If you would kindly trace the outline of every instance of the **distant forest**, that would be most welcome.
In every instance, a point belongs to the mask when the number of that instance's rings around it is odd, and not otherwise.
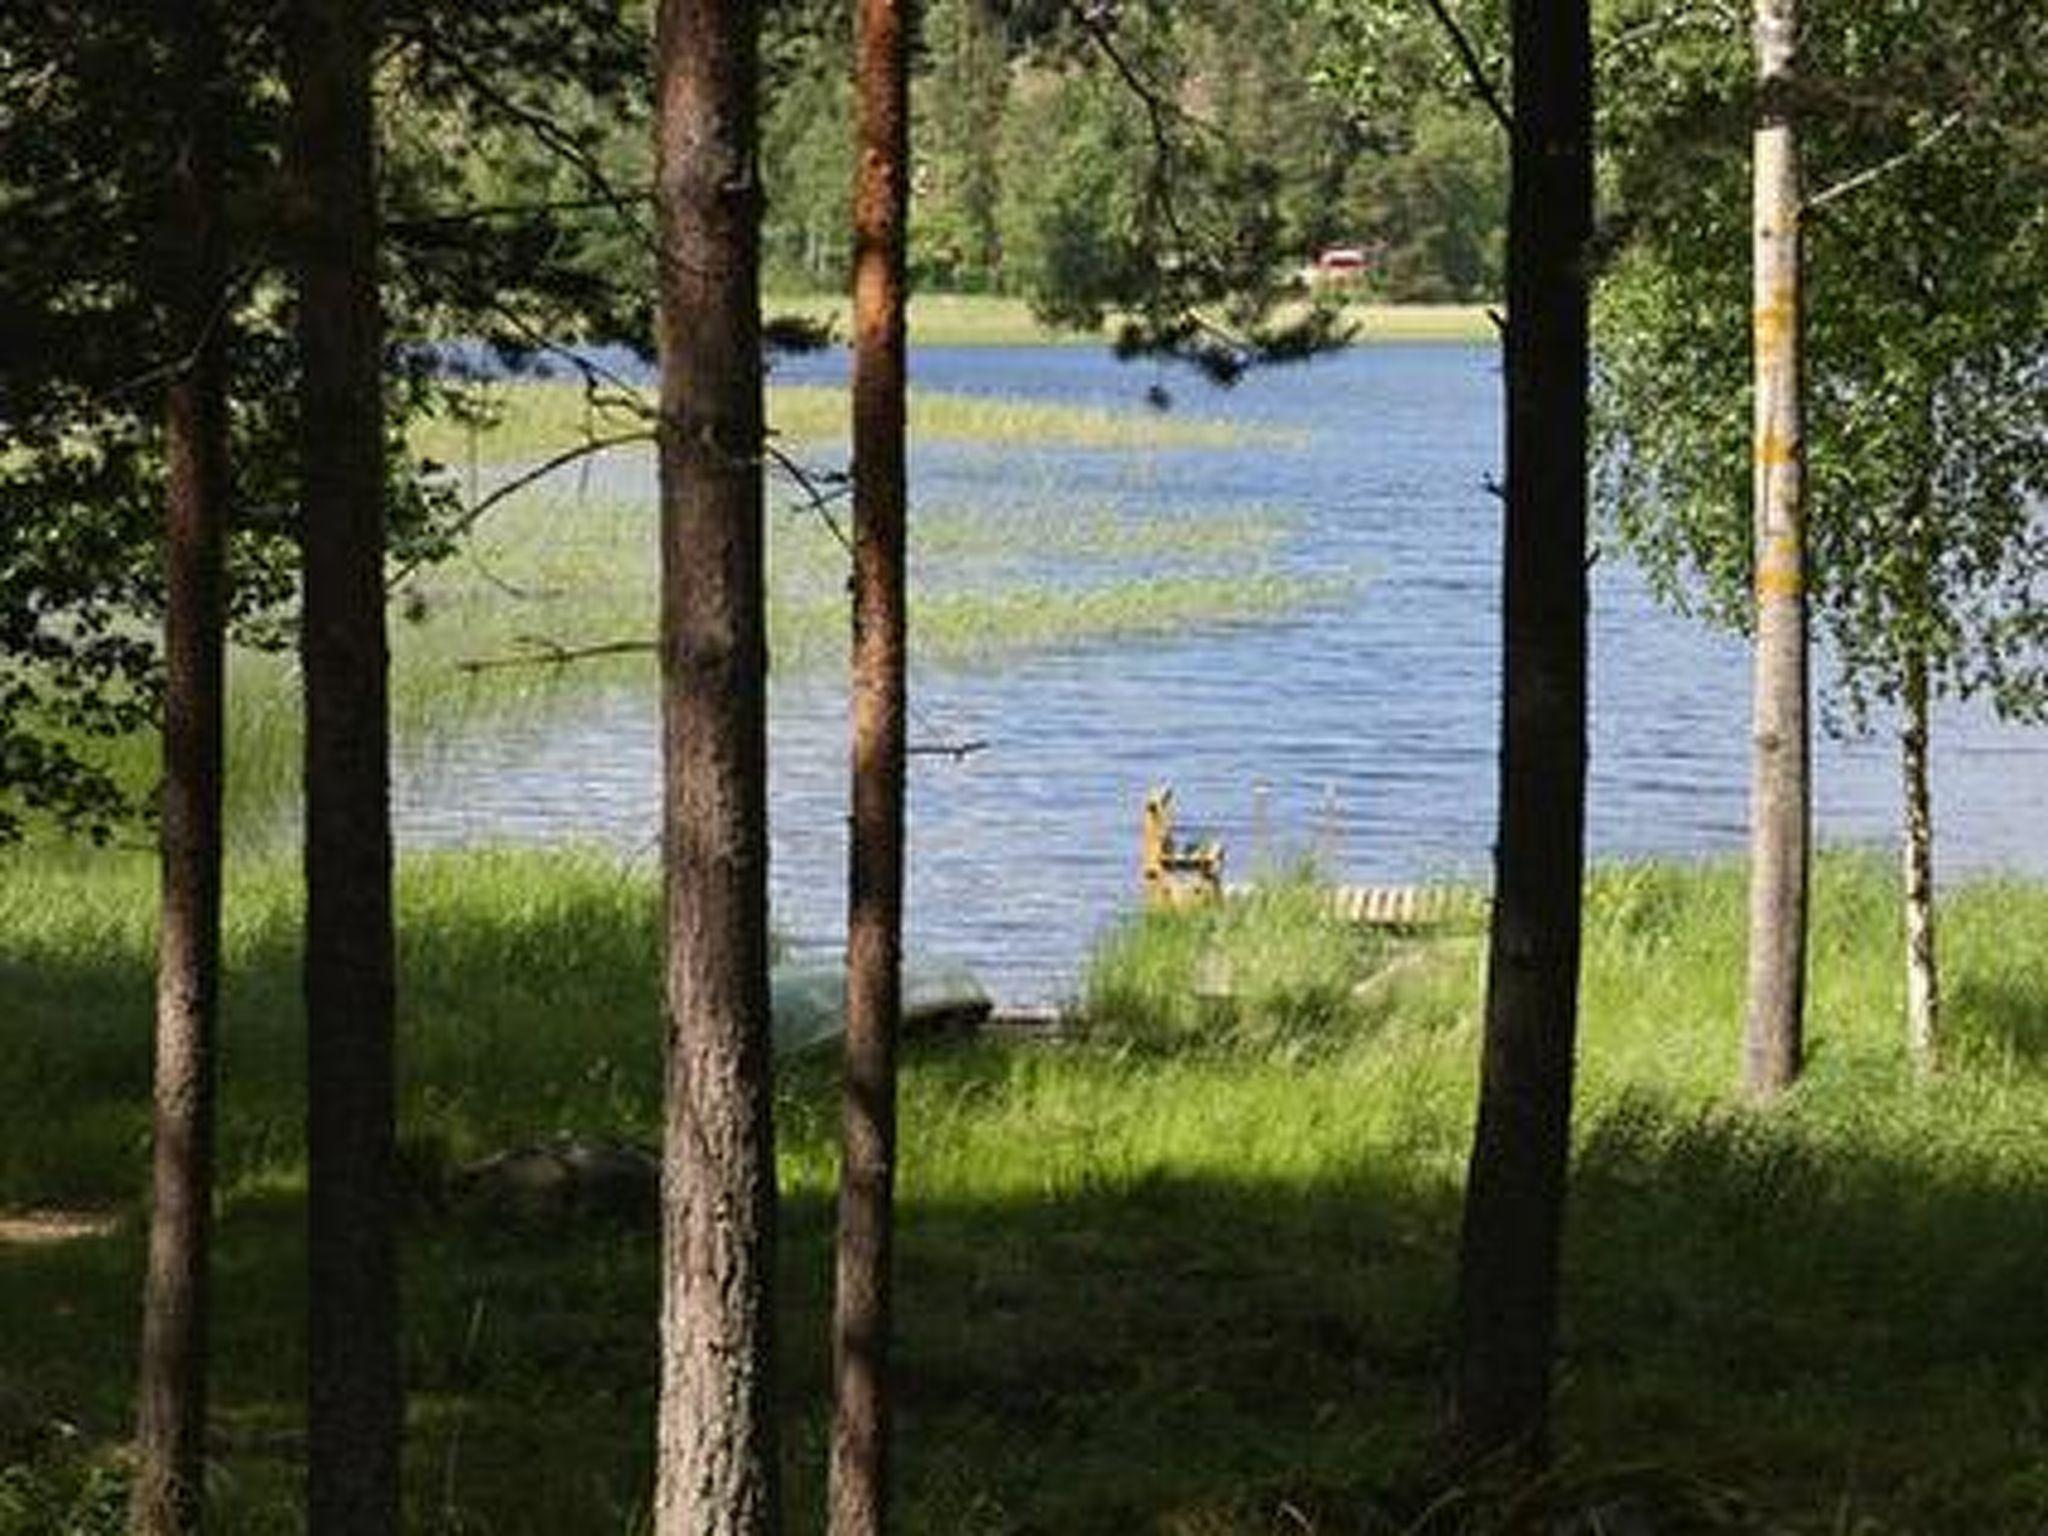
[[[1470,94],[1440,38],[1409,33],[1358,47],[1356,9],[1297,0],[1195,0],[1174,7],[1124,6],[1115,18],[1116,59],[1107,58],[1078,8],[997,0],[933,0],[924,10],[913,88],[914,187],[910,257],[914,283],[932,290],[1016,294],[1058,307],[1060,295],[1119,288],[1117,268],[1142,268],[1165,259],[1172,223],[1197,234],[1232,228],[1282,261],[1305,262],[1326,246],[1360,246],[1368,255],[1360,296],[1397,301],[1481,301],[1500,294],[1506,185],[1505,135]],[[764,132],[766,281],[783,290],[839,290],[847,278],[846,195],[851,170],[850,85],[838,4],[799,2],[770,7],[768,109]],[[1372,58],[1370,79],[1331,61]]]

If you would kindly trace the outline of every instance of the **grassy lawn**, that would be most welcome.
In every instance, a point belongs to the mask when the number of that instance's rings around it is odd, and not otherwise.
[[[1361,998],[1351,983],[1386,956],[1296,899],[1217,916],[1139,924],[1110,941],[1088,986],[1097,1028],[1066,1043],[924,1041],[906,1060],[901,1177],[901,1528],[914,1532],[1375,1532],[1511,1528],[1504,1492],[1473,1488],[1418,1525],[1400,1490],[1437,1421],[1476,1039],[1477,961],[1470,940],[1422,957]],[[1953,1064],[1928,1085],[1905,1070],[1889,870],[1836,858],[1819,874],[1811,1076],[1779,1111],[1733,1107],[1743,887],[1733,868],[1619,867],[1593,882],[1556,1479],[1518,1496],[1596,1513],[1570,1530],[2022,1533],[2048,1521],[2048,1057],[2048,890],[1983,884],[1945,901]],[[658,1123],[656,900],[649,878],[592,854],[479,852],[411,860],[401,873],[409,1530],[616,1533],[646,1528],[653,1389],[654,1240],[633,1227],[490,1225],[440,1207],[440,1170],[496,1148],[557,1135],[649,1139]],[[141,1263],[150,946],[148,860],[42,852],[0,858],[0,1083],[12,1108],[0,1140],[0,1208],[89,1207],[122,1218],[111,1236],[0,1248],[0,1307],[11,1321],[0,1400],[0,1531],[116,1530]],[[270,855],[236,861],[229,912],[215,1484],[222,1531],[289,1531],[300,1466],[302,1101],[294,869]],[[830,1056],[786,1064],[779,1087],[784,1425],[792,1528],[814,1530],[821,1507],[835,1105]],[[1190,962],[1213,948],[1231,965],[1238,1001],[1222,1007],[1190,996]]]

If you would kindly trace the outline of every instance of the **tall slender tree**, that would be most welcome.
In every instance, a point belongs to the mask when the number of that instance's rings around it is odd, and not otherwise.
[[[887,1525],[891,1409],[889,1371],[892,1288],[893,1177],[896,1158],[896,1039],[900,1017],[904,870],[906,581],[905,576],[905,283],[909,189],[909,32],[906,0],[860,0],[856,22],[858,146],[854,211],[854,295],[853,462],[854,516],[852,817],[847,956],[847,1010],[834,1338],[835,1413],[829,1492],[833,1536],[877,1536]]]
[[[1515,0],[1507,330],[1507,476],[1504,561],[1504,653],[1500,809],[1478,1120],[1468,1173],[1459,1268],[1454,1437],[1461,1457],[1512,1451],[1538,1459],[1547,1453],[1547,1410],[1558,1313],[1558,1282],[1569,1147],[1581,930],[1586,719],[1588,275],[1592,198],[1591,42],[1587,0]]]
[[[307,897],[304,985],[309,1041],[309,1528],[317,1534],[386,1532],[397,1528],[402,1418],[394,1216],[395,984],[388,748],[387,641],[384,625],[385,480],[372,69],[374,14],[363,0],[293,0],[286,10],[295,246],[298,275],[299,415],[304,563],[301,651],[305,693],[305,873]]]
[[[1801,191],[1794,100],[1799,18],[1797,0],[1757,0],[1755,27],[1759,107],[1753,145],[1754,556],[1755,628],[1748,991],[1743,1078],[1749,1094],[1765,1100],[1787,1088],[1801,1072],[1810,866],[1811,796],[1802,362]]]
[[[749,0],[661,0],[654,39],[658,301],[667,1054],[663,1167],[661,1354],[655,1517],[659,1536],[773,1532],[779,1519],[773,1380],[773,1290],[776,1205],[768,971],[762,375],[758,275],[761,204],[757,139],[758,7]]]
[[[222,867],[224,664],[224,554],[229,488],[226,364],[227,285],[223,230],[224,54],[219,16],[209,0],[174,7],[168,38],[180,130],[173,159],[164,241],[171,333],[182,349],[183,368],[167,390],[163,768],[152,1210],[138,1389],[138,1462],[131,1513],[132,1529],[155,1536],[198,1529],[203,1499]]]

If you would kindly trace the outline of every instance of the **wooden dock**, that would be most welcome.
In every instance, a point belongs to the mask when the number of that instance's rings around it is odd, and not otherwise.
[[[1341,885],[1328,888],[1324,895],[1334,915],[1365,927],[1398,935],[1416,935],[1481,930],[1486,924],[1491,905],[1485,893],[1477,888],[1451,885]],[[1257,896],[1260,887],[1240,884],[1224,887],[1225,900],[1239,900]]]

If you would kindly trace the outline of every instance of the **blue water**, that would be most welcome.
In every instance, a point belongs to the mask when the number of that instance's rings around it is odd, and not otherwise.
[[[920,349],[911,362],[914,387],[1051,399],[1142,412],[1145,387],[1163,380],[1183,412],[1287,429],[1229,447],[1146,451],[913,448],[912,503],[1021,509],[1048,498],[1157,518],[1266,507],[1286,515],[1284,541],[1264,558],[1286,570],[1354,579],[1345,596],[1274,623],[1193,627],[1163,640],[1076,645],[1000,663],[914,674],[920,736],[987,739],[988,749],[962,762],[917,757],[911,770],[911,945],[970,963],[1004,1002],[1053,1001],[1072,992],[1090,942],[1135,903],[1139,808],[1148,785],[1171,781],[1185,819],[1227,842],[1233,878],[1308,852],[1341,880],[1390,881],[1486,873],[1495,808],[1500,517],[1487,482],[1500,472],[1499,369],[1490,347],[1376,347],[1250,378],[1229,393],[1084,348]],[[1596,857],[1738,851],[1746,818],[1748,678],[1743,644],[1658,610],[1626,563],[1607,555],[1594,568],[1591,842]],[[653,858],[659,766],[652,688],[597,692],[576,712],[402,750],[396,805],[404,843],[596,839]],[[777,678],[771,694],[772,892],[778,926],[798,936],[829,937],[843,922],[846,731],[843,687],[835,677]],[[1961,707],[1936,717],[1936,814],[1944,874],[2007,869],[2048,876],[2048,731],[2005,726]],[[1820,743],[1817,818],[1824,841],[1890,844],[1897,815],[1896,751],[1885,739]],[[643,456],[606,465],[614,489],[652,498],[652,470]],[[782,366],[782,379],[838,378],[845,360],[834,354]]]

